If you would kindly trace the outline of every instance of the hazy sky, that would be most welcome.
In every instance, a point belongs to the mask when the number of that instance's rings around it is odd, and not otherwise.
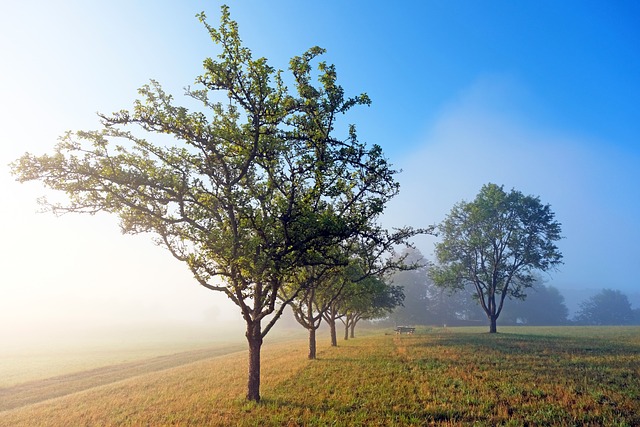
[[[629,294],[639,294],[640,214],[640,3],[632,1],[486,1],[409,1],[393,7],[389,1],[325,1],[319,2],[247,0],[230,4],[232,16],[239,23],[241,37],[256,57],[265,56],[273,67],[286,69],[289,58],[317,44],[329,50],[323,59],[336,65],[340,81],[349,95],[367,92],[374,104],[354,110],[346,120],[357,125],[361,140],[381,145],[390,161],[400,169],[401,194],[389,207],[384,224],[422,226],[440,222],[456,201],[473,199],[483,184],[492,182],[532,194],[551,205],[563,227],[565,264],[548,282],[562,289],[620,289]],[[116,220],[106,215],[55,217],[37,212],[36,198],[47,193],[38,183],[15,184],[6,165],[27,151],[37,154],[48,153],[64,131],[98,128],[97,111],[108,112],[131,107],[137,88],[155,78],[179,101],[185,86],[192,85],[205,57],[214,57],[219,51],[194,15],[204,8],[212,25],[218,25],[220,2],[115,0],[108,2],[27,0],[0,4],[0,188],[2,192],[0,263],[0,332],[9,333],[23,327],[32,332],[52,325],[78,329],[97,322],[104,324],[167,320],[189,322],[229,318],[229,304],[195,283],[185,268],[146,236],[121,236]],[[423,254],[432,254],[433,241],[418,239]]]

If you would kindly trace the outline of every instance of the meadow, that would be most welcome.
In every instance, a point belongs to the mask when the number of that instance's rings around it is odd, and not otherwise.
[[[640,426],[640,327],[560,327],[556,328],[502,327],[499,334],[486,334],[484,328],[419,328],[414,335],[394,335],[390,330],[373,330],[355,339],[340,342],[337,348],[329,346],[320,335],[318,360],[306,361],[306,341],[302,339],[267,341],[263,353],[261,403],[245,402],[246,351],[184,361],[179,364],[133,375],[107,384],[97,384],[67,395],[25,405],[0,412],[0,426],[33,425],[231,425],[250,426],[279,425],[294,426],[359,425],[366,426],[477,425],[585,425]]]

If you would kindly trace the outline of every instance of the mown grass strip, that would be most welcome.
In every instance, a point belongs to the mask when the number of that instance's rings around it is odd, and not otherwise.
[[[173,368],[200,360],[208,359],[222,355],[241,351],[245,346],[241,344],[236,344],[207,349],[195,350],[157,357],[150,359],[102,367],[93,369],[20,384],[9,387],[0,388],[0,411],[8,410],[75,393],[152,372]]]

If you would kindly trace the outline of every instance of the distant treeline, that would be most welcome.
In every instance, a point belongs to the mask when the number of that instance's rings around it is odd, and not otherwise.
[[[580,302],[578,310],[571,316],[561,292],[556,287],[544,285],[541,280],[532,288],[527,290],[525,298],[507,300],[498,320],[500,325],[519,325],[542,326],[567,325],[640,325],[640,308],[633,309],[627,295],[618,290],[603,289],[598,293]],[[487,318],[474,295],[474,288],[466,288],[455,293],[436,287],[429,278],[427,266],[416,270],[398,272],[392,276],[393,284],[403,288],[405,296],[404,305],[397,308],[387,320],[389,323],[413,325],[419,324],[428,325],[477,326],[487,324]],[[421,259],[423,255],[416,249],[412,249],[412,258]]]

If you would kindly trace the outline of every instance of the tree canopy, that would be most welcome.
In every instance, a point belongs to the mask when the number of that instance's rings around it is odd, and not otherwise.
[[[238,306],[246,323],[249,348],[248,399],[259,400],[260,350],[263,339],[279,317],[288,301],[278,302],[278,291],[297,270],[311,265],[346,264],[348,260],[334,246],[363,235],[377,251],[384,252],[415,234],[409,227],[390,234],[375,222],[399,187],[379,145],[368,146],[357,139],[356,127],[351,124],[342,139],[335,136],[337,119],[356,105],[369,105],[367,94],[347,98],[338,82],[335,67],[317,59],[325,51],[317,46],[289,61],[293,92],[285,85],[282,72],[270,66],[265,58],[254,59],[250,50],[242,45],[237,26],[224,6],[219,29],[209,25],[204,14],[198,16],[220,51],[216,59],[204,59],[204,73],[196,78],[196,88],[187,88],[185,94],[200,107],[192,110],[174,104],[174,100],[155,80],[142,87],[132,109],[99,115],[102,126],[100,130],[69,132],[62,136],[52,155],[26,154],[13,164],[13,172],[21,182],[38,180],[51,189],[65,192],[69,199],[63,204],[43,202],[55,213],[73,212],[92,213],[103,211],[118,215],[123,233],[149,233],[177,259],[185,263],[201,286],[223,293]]]
[[[320,327],[323,317],[327,311],[340,297],[348,282],[346,275],[349,265],[332,267],[322,266],[308,266],[304,269],[300,269],[297,275],[290,278],[290,286],[286,286],[281,289],[281,299],[288,302],[293,313],[295,320],[309,332],[309,350],[308,359],[316,359],[316,331]],[[289,295],[290,291],[297,294],[293,300]],[[307,282],[304,286],[300,286],[301,281]]]
[[[345,327],[345,333],[344,338],[348,340],[349,332],[352,339],[355,335],[354,331],[357,324],[360,320],[369,320],[382,318],[391,313],[397,307],[403,304],[405,297],[402,287],[393,285],[384,280],[384,277],[377,276],[369,276],[359,280],[351,282],[340,303],[340,310],[343,315],[341,319]]]
[[[541,283],[536,283],[532,288],[528,290],[526,300],[517,299],[513,301],[504,309],[500,320],[502,324],[516,324],[545,326],[560,325],[565,325],[569,322],[568,317],[569,311],[565,303],[565,299],[558,289],[552,286],[546,286]]]
[[[461,202],[455,205],[438,229],[442,239],[436,246],[437,265],[430,270],[432,278],[437,285],[455,290],[462,290],[468,283],[473,286],[478,300],[490,321],[490,332],[497,332],[496,323],[507,297],[525,298],[524,290],[535,283],[535,271],[548,271],[561,264],[562,256],[555,243],[561,238],[561,227],[549,205],[543,205],[538,197],[527,196],[516,190],[504,191],[503,187],[491,183],[483,186],[473,202]]]
[[[576,322],[580,324],[593,325],[626,325],[634,323],[636,314],[632,308],[627,296],[619,290],[603,289],[602,291],[582,302],[578,311],[575,317]]]

